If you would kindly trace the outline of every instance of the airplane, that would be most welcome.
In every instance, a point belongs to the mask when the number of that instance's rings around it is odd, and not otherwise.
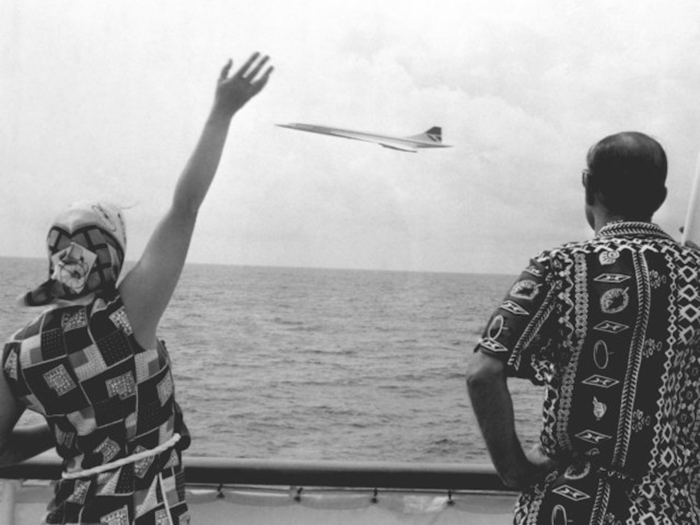
[[[277,126],[298,130],[334,136],[338,137],[375,143],[387,148],[393,149],[406,152],[417,152],[418,149],[427,148],[443,148],[452,146],[442,143],[441,127],[433,127],[421,134],[412,136],[403,137],[399,137],[376,134],[310,124],[291,123],[289,124],[277,124]]]

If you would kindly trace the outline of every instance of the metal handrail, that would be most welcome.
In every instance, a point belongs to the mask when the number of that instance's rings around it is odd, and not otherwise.
[[[366,488],[434,489],[509,492],[508,488],[503,485],[492,467],[483,465],[427,463],[371,462],[287,460],[248,459],[199,457],[186,457],[184,461],[186,480],[189,484],[300,486]],[[61,477],[61,463],[59,458],[40,456],[13,466],[0,468],[0,478],[14,479],[56,480]]]

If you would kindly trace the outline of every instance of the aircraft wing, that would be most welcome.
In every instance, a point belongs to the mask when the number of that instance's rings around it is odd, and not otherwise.
[[[406,152],[411,152],[416,153],[417,149],[410,146],[406,144],[397,141],[379,140],[373,140],[363,139],[369,141],[374,142],[386,148],[393,149]]]
[[[393,139],[389,137],[380,137],[372,134],[339,129],[325,129],[323,133],[336,136],[378,144],[384,147],[401,151],[410,152],[417,152],[417,149],[399,138]]]

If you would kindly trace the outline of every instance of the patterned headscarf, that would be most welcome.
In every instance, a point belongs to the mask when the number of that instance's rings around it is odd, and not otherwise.
[[[49,259],[49,280],[22,297],[19,301],[26,306],[43,306],[58,300],[76,300],[93,293],[114,289],[123,265],[126,248],[126,233],[122,214],[118,208],[107,203],[82,201],[72,205],[55,219],[47,237],[47,244]]]

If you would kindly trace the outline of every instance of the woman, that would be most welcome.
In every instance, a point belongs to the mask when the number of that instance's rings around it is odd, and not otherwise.
[[[104,203],[76,203],[56,218],[47,238],[50,261],[49,280],[21,299],[26,306],[50,306],[37,319],[17,332],[3,348],[0,382],[0,465],[16,463],[53,447],[63,459],[63,478],[55,485],[55,496],[48,509],[46,523],[175,524],[190,522],[184,497],[184,478],[180,454],[189,444],[189,437],[175,398],[168,354],[155,332],[182,272],[199,209],[217,170],[232,116],[265,86],[273,68],[256,53],[230,78],[231,60],[225,65],[218,80],[213,106],[194,152],[177,183],[171,207],[155,229],[139,262],[117,285],[126,247],[126,235],[120,210]],[[29,428],[13,428],[26,408],[44,415],[47,424]]]

